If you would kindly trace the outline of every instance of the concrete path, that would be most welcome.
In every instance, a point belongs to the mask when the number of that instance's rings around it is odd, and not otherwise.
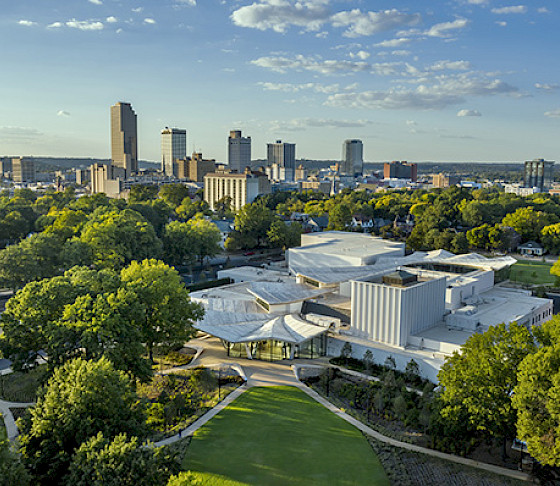
[[[18,434],[18,430],[16,425],[15,420],[10,408],[26,408],[35,405],[34,403],[26,403],[12,402],[0,400],[0,412],[2,416],[6,430],[8,439],[12,441],[16,438]]]
[[[180,433],[167,439],[157,442],[154,446],[161,446],[170,444],[191,435],[248,389],[254,386],[293,386],[297,387],[320,404],[364,433],[385,444],[426,455],[523,481],[530,481],[531,477],[525,473],[441,452],[400,441],[383,435],[344,412],[310,388],[303,384],[299,379],[299,368],[307,366],[315,368],[317,361],[305,360],[296,360],[288,362],[268,362],[244,359],[236,359],[237,365],[244,371],[247,380],[246,384],[238,388],[216,406]],[[199,339],[192,341],[194,345],[203,347],[204,351],[195,362],[191,363],[188,367],[203,366],[209,367],[232,364],[232,358],[228,357],[217,339]]]

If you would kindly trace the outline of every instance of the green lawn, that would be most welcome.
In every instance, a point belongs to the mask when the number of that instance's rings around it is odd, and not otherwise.
[[[377,457],[363,435],[355,428],[323,407],[296,387],[261,387],[248,390],[223,411],[195,433],[183,464],[184,469],[193,471],[198,475],[201,485],[216,486],[237,486],[348,485],[389,486],[389,481]]]
[[[44,375],[44,365],[27,372],[16,372],[0,377],[0,398],[8,401],[19,402],[34,402],[36,399],[37,391]]]
[[[519,261],[511,267],[510,274],[510,280],[527,284],[551,285],[555,283],[556,277],[550,274],[550,269],[553,265],[549,263],[525,261]]]

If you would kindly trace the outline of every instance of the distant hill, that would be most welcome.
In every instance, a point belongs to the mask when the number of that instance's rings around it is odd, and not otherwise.
[[[50,157],[27,157],[25,158],[33,159],[39,167],[40,170],[65,170],[73,168],[86,168],[95,163],[109,164],[110,160],[109,159],[87,158],[72,158]],[[140,160],[139,165],[140,168],[159,168],[161,163]]]

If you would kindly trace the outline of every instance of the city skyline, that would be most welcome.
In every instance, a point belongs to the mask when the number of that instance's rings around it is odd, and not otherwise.
[[[5,49],[0,55],[5,74],[3,109],[0,113],[0,154],[110,158],[111,149],[107,107],[121,100],[131,103],[138,116],[138,152],[142,160],[160,161],[160,132],[166,126],[183,126],[189,133],[188,151],[201,151],[219,162],[227,161],[227,133],[238,129],[252,139],[253,159],[266,159],[266,143],[286,138],[298,145],[298,157],[338,160],[344,139],[363,139],[365,161],[401,160],[420,161],[520,161],[538,158],[558,160],[557,132],[560,124],[559,69],[556,60],[558,5],[550,0],[536,4],[487,0],[457,0],[419,5],[414,2],[337,2],[325,0],[265,0],[232,2],[183,0],[149,1],[133,4],[112,0],[59,1],[55,9],[37,0],[25,0],[3,6],[0,34]]]

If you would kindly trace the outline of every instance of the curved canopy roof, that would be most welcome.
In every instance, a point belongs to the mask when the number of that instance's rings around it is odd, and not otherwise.
[[[284,315],[265,320],[255,320],[259,315],[249,314],[244,317],[239,315],[235,317],[230,315],[228,319],[224,316],[210,315],[202,321],[195,324],[195,328],[229,342],[233,343],[275,340],[296,344],[302,343],[327,331],[327,328],[315,325],[295,315]],[[225,323],[226,318],[230,321]]]

